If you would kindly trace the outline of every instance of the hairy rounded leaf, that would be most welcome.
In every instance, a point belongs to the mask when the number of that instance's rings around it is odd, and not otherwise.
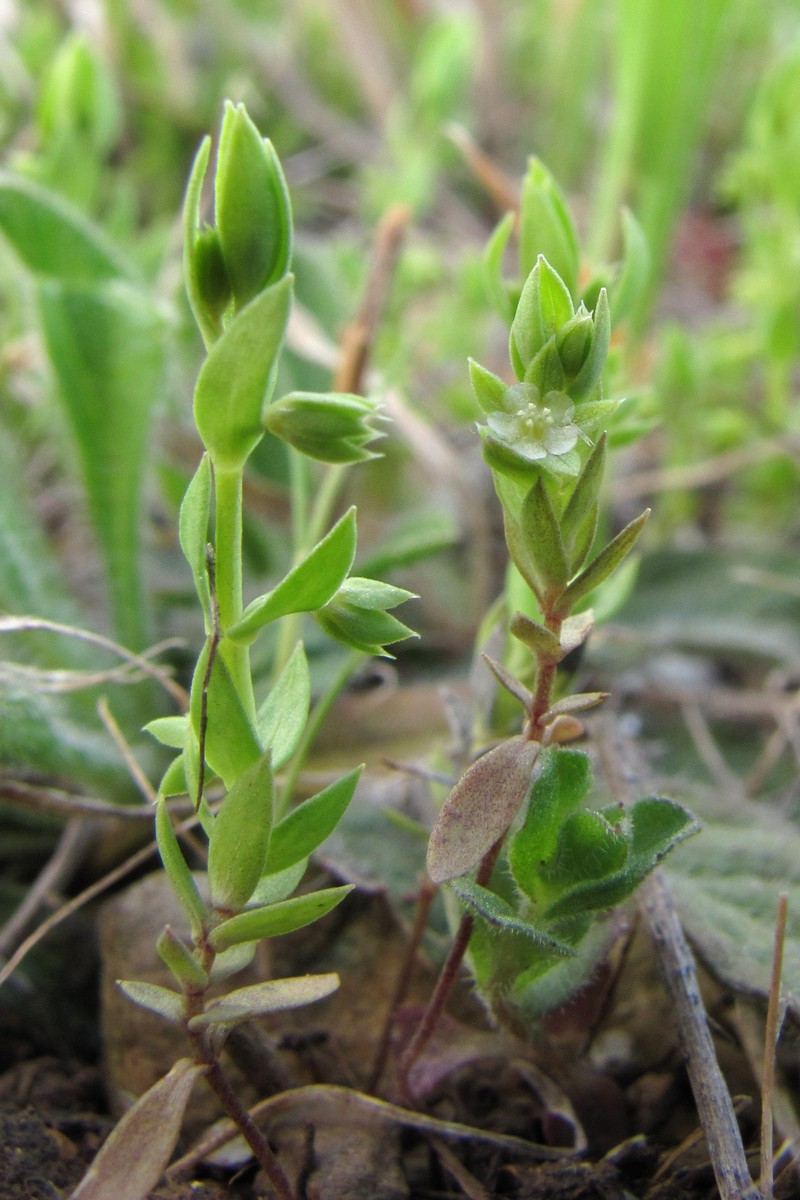
[[[465,874],[476,866],[498,839],[504,835],[528,793],[533,768],[541,748],[539,744],[519,735],[494,748],[471,765],[453,789],[442,807],[430,837],[427,856],[428,873],[434,883],[443,883]]]

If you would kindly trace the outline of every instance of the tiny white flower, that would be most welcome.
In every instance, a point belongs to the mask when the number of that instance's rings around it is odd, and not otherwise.
[[[493,434],[522,457],[530,461],[536,461],[551,455],[562,455],[573,449],[580,437],[588,441],[582,431],[573,421],[574,405],[564,393],[551,391],[542,398],[538,388],[531,383],[519,383],[507,389],[503,398],[503,411],[496,411],[487,415],[487,425]]]

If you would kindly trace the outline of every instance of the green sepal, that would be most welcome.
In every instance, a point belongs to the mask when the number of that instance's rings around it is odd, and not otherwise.
[[[332,599],[349,574],[355,555],[357,537],[355,508],[351,507],[300,563],[292,569],[273,590],[250,603],[239,620],[226,631],[228,637],[237,642],[250,642],[264,625],[278,618],[294,612],[311,612],[321,608]]]
[[[197,937],[203,933],[206,917],[206,907],[200,895],[197,885],[180,848],[164,798],[160,796],[156,804],[155,827],[157,845],[163,866],[177,898],[189,920],[192,934]]]
[[[187,488],[180,507],[179,522],[179,537],[181,548],[190,567],[205,619],[206,633],[210,630],[212,623],[212,609],[207,564],[207,552],[212,490],[212,471],[209,455],[203,455],[197,470]]]
[[[607,293],[604,287],[600,292],[593,314],[593,335],[590,348],[582,367],[567,389],[570,396],[573,400],[579,401],[596,389],[599,384],[610,344],[611,318]]]
[[[194,416],[196,425],[216,470],[239,471],[264,434],[262,415],[269,392],[274,384],[274,368],[283,339],[292,294],[293,280],[289,275],[261,293],[239,312],[211,348],[200,370],[194,395]]]
[[[135,1003],[155,1013],[171,1023],[180,1024],[183,1017],[183,1002],[180,994],[170,989],[150,982],[117,980],[117,985],[124,994]]]
[[[351,800],[363,767],[359,766],[298,805],[276,824],[273,831],[265,870],[271,873],[281,872],[309,856],[333,832]]]
[[[530,923],[521,919],[510,905],[498,895],[469,878],[461,878],[450,882],[449,886],[468,908],[481,917],[491,925],[505,933],[520,934],[552,952],[564,957],[572,957],[575,952],[570,946],[549,935]]]
[[[307,456],[323,462],[337,464],[367,461],[379,456],[365,447],[382,434],[369,423],[377,414],[377,403],[358,394],[294,392],[281,397],[267,408],[264,414],[264,426],[273,434]]]
[[[543,255],[563,281],[571,296],[576,295],[580,256],[577,233],[564,197],[552,174],[537,158],[531,157],[523,184],[519,220],[519,255],[524,275],[535,263],[539,255]]]
[[[633,547],[651,511],[647,509],[637,518],[629,523],[592,561],[567,587],[562,594],[559,601],[559,609],[566,615],[582,600],[600,584],[612,574]]]
[[[310,678],[307,660],[302,642],[298,642],[257,714],[256,727],[261,744],[271,749],[273,771],[279,771],[292,756],[300,743],[309,713],[310,697]]]
[[[224,950],[237,943],[254,941],[291,932],[305,926],[322,917],[339,904],[352,889],[354,885],[344,885],[337,887],[324,889],[274,904],[247,910],[221,923],[210,934],[210,943],[215,951]]]
[[[582,802],[588,792],[591,780],[590,762],[587,756],[582,752],[550,747],[543,752],[539,774],[532,786],[523,825],[509,838],[508,860],[514,879],[523,892],[535,901],[539,896],[538,880],[541,864],[551,859],[555,852],[559,830],[566,816]]]
[[[212,306],[212,310],[207,309],[201,262],[195,252],[200,223],[200,210],[203,185],[209,162],[211,149],[211,138],[205,137],[199,147],[192,165],[183,204],[183,272],[188,299],[206,346],[210,346],[221,331],[221,319]]]
[[[494,374],[470,357],[468,364],[471,384],[474,394],[484,413],[489,413],[503,410],[503,399],[508,389],[508,384],[501,378]]]
[[[411,629],[384,610],[414,598],[414,594],[403,589],[371,579],[352,576],[347,579],[328,604],[315,613],[316,619],[328,635],[351,648],[373,656],[391,657],[385,649],[386,645],[417,635]]]
[[[195,1031],[219,1024],[231,1028],[245,1020],[305,1005],[327,997],[339,987],[339,976],[334,973],[289,977],[246,986],[210,1002],[203,1013],[191,1018],[188,1023],[189,1030]]]
[[[272,826],[273,792],[273,777],[270,752],[268,748],[256,762],[235,779],[216,814],[211,833],[208,858],[208,874],[212,903],[219,909],[240,909],[250,899],[264,871]]]
[[[166,926],[156,944],[158,954],[184,988],[191,987],[204,989],[208,986],[209,976],[195,955],[182,939],[176,935],[170,926]]]
[[[221,777],[227,788],[261,755],[262,748],[218,647],[214,658],[207,690],[206,721],[204,750],[206,761],[213,771]],[[212,642],[209,637],[200,655],[193,677],[190,700],[191,725],[195,736],[199,740],[202,712],[202,695]]]

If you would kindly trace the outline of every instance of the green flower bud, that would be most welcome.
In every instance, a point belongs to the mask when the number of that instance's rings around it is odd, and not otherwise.
[[[278,159],[270,141],[262,138],[243,106],[227,103],[220,136],[215,183],[215,212],[217,229],[236,309],[240,309],[267,287],[288,272],[292,246],[292,213],[286,182]]]
[[[39,121],[44,136],[53,139],[68,137],[84,139],[100,154],[105,153],[114,143],[120,131],[120,107],[112,79],[106,66],[83,34],[73,34],[63,43],[54,60],[42,91],[39,113]]]
[[[192,264],[196,294],[202,304],[206,315],[218,332],[222,332],[222,318],[232,299],[232,291],[217,230],[206,225],[196,236],[193,247]]]
[[[592,344],[594,327],[591,315],[581,306],[575,316],[560,328],[556,336],[556,346],[561,364],[564,370],[565,382],[567,389],[574,378],[578,375],[586,360]]]
[[[509,349],[512,366],[520,379],[526,378],[528,369],[536,356],[550,339],[574,316],[574,308],[570,294],[562,279],[541,255],[524,284],[510,332]]]
[[[376,415],[377,405],[375,401],[355,394],[295,392],[288,394],[268,407],[264,416],[264,424],[268,430],[308,456],[329,463],[343,463],[363,461],[378,456],[364,447],[381,434],[368,423]]]
[[[343,644],[371,655],[390,657],[384,646],[416,635],[412,630],[386,611],[414,597],[413,592],[369,578],[349,577],[342,585],[330,602],[314,614],[327,634]]]
[[[579,266],[579,248],[576,230],[563,194],[549,170],[536,158],[531,158],[523,185],[519,221],[520,262],[524,272],[529,270],[541,254],[551,265],[574,297],[576,291]]]

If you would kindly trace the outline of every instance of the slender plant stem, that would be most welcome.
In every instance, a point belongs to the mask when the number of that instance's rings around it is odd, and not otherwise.
[[[245,645],[234,643],[225,638],[224,633],[242,614],[242,469],[222,469],[214,467],[216,532],[215,545],[216,569],[216,591],[222,637],[219,650],[247,712],[251,718],[255,718],[255,705],[249,661],[249,648]]]
[[[537,672],[536,687],[529,717],[529,737],[533,740],[539,740],[542,732],[541,719],[550,708],[552,701],[552,694],[557,672],[558,664],[550,659],[540,658]],[[546,626],[556,637],[560,638],[562,623],[562,617],[547,615],[545,622]]]
[[[473,914],[467,911],[463,916],[427,1007],[411,1041],[401,1057],[398,1067],[398,1080],[404,1102],[413,1105],[414,1101],[409,1084],[410,1071],[433,1034],[457,979],[459,970],[466,953],[474,924]],[[476,873],[476,882],[482,886],[488,883],[504,839],[505,833],[492,846],[483,858]]]

